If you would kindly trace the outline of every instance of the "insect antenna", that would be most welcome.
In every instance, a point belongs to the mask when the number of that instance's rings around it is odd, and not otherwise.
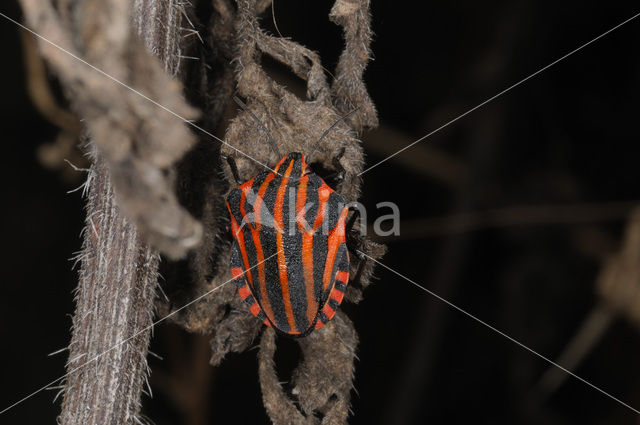
[[[278,159],[279,158],[283,157],[279,150],[275,141],[272,137],[267,129],[257,116],[255,115],[241,99],[234,95],[233,98],[236,103],[246,112],[254,119],[259,126],[266,134],[273,150],[278,155]]]
[[[321,142],[334,127],[339,123],[344,120],[358,110],[360,108],[356,108],[341,117],[330,126],[321,136],[313,147],[313,148],[309,154],[304,156],[307,158],[310,158],[313,153],[315,153]]]

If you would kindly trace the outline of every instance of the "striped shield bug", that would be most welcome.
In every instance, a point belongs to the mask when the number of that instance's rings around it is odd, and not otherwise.
[[[271,146],[281,159],[272,170],[262,172],[244,183],[240,183],[237,168],[232,158],[225,157],[238,186],[229,193],[227,199],[232,235],[231,271],[238,293],[253,315],[265,324],[288,336],[301,337],[323,327],[335,314],[343,299],[349,280],[349,254],[346,242],[346,234],[355,221],[358,211],[347,221],[349,209],[345,200],[311,169],[302,153],[293,152],[283,156],[279,152],[276,144],[258,118],[238,98],[233,99],[250,115],[267,134]],[[344,153],[344,148],[333,161],[338,180],[345,175],[339,161]],[[347,116],[344,116],[325,131],[307,157],[311,155],[330,130]],[[355,276],[360,276],[362,262]]]

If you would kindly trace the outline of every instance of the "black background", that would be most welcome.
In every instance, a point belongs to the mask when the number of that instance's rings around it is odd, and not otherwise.
[[[457,212],[521,205],[596,203],[637,199],[640,169],[638,165],[639,19],[631,22],[422,142],[459,160],[471,175],[468,183],[455,189],[425,174],[406,170],[400,161],[389,161],[365,174],[363,200],[375,217],[375,203],[391,200],[400,206],[402,220],[444,216]],[[636,424],[637,414],[571,377],[549,400],[537,400],[532,389],[549,364],[380,267],[376,278],[359,307],[346,307],[360,335],[351,424],[507,424]],[[629,2],[471,1],[392,2],[379,0],[372,3],[375,59],[364,75],[384,127],[405,134],[408,144],[639,12]],[[40,166],[35,148],[53,139],[58,131],[35,110],[27,94],[18,27],[0,18],[0,35],[3,47],[0,71],[0,131],[5,151],[0,157],[2,193],[2,246],[0,330],[1,409],[64,373],[65,354],[46,356],[68,344],[76,276],[69,260],[79,248],[84,206],[79,193],[66,194],[78,184]],[[585,235],[594,228],[618,245],[624,228],[624,219],[602,222],[529,225],[388,241],[389,251],[383,262],[545,355],[555,359],[597,301],[594,285],[601,261],[585,253]],[[639,328],[620,317],[575,372],[633,406],[640,407]],[[259,392],[255,349],[229,358],[210,375],[207,423],[267,423]],[[330,2],[276,0],[276,16],[280,32],[320,52],[328,69],[334,68],[341,46],[341,30],[326,19]],[[42,392],[0,416],[0,424],[53,423],[60,409],[53,390]],[[194,358],[172,359],[171,343],[190,348],[203,342],[165,323],[156,330],[152,350],[166,359],[150,361],[154,370],[180,374],[166,365]],[[155,390],[153,399],[144,396],[144,413],[156,424],[187,423],[166,392]],[[14,1],[4,1],[0,11],[19,20],[20,12]],[[384,158],[367,147],[368,134],[363,137],[369,166]],[[286,365],[295,349],[283,340],[280,362]],[[268,14],[263,25],[273,28]]]

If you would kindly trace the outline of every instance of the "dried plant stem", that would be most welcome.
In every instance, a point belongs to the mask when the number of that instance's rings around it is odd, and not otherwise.
[[[170,181],[161,176],[191,143],[187,138],[165,139],[166,144],[122,151],[114,158],[114,143],[108,139],[118,128],[94,125],[102,118],[89,115],[85,120],[90,136],[88,146],[93,162],[87,181],[87,217],[82,250],[80,254],[81,265],[63,401],[59,422],[65,425],[129,424],[142,423],[140,414],[141,396],[148,372],[147,357],[158,277],[159,249],[171,256],[183,256],[187,245],[180,246],[181,235],[172,228],[171,219],[184,214],[169,191]],[[127,2],[112,0],[104,3],[90,1],[74,4],[76,18],[83,17],[84,32],[58,18],[50,5],[42,4],[45,18],[52,28],[37,28],[46,34],[60,32],[80,40],[88,60],[99,60],[100,48],[114,52],[114,60],[104,64],[109,73],[120,75],[131,66],[140,70],[132,75],[146,78],[147,83],[161,82],[151,88],[162,90],[161,81],[168,82],[178,74],[180,30],[182,14],[181,3],[170,1],[158,6],[156,0],[137,0],[131,8]],[[142,132],[130,131],[121,138],[141,147],[147,137],[154,143],[159,139],[145,123],[156,123],[154,109],[133,95],[130,103],[119,103],[116,95],[106,108],[114,116],[130,118],[131,128],[144,127]],[[100,75],[80,74],[87,70],[54,49],[45,53],[62,82],[68,84],[76,73],[81,81],[104,83]],[[72,102],[82,114],[102,100],[89,90],[75,91],[67,86]],[[23,0],[25,11],[34,26],[42,23],[35,18],[40,11],[32,1]],[[149,195],[164,204],[162,216],[152,217],[143,212],[153,204]],[[182,122],[161,122],[162,134],[169,134],[171,129],[181,129]],[[116,18],[110,27],[102,27],[101,12],[111,12]],[[172,237],[159,239],[145,230],[150,225]],[[140,115],[125,112],[134,102],[139,102]],[[122,54],[110,46],[138,49],[127,56],[128,51]],[[160,70],[160,64],[147,53],[154,53],[161,61],[164,71]],[[127,41],[127,26],[132,27],[132,39]],[[118,87],[108,86],[106,93],[114,93]],[[145,81],[131,80],[133,86],[140,86]],[[180,92],[177,83],[172,91]],[[155,156],[163,161],[149,160]],[[195,223],[189,217],[185,223]]]
[[[139,413],[141,392],[147,370],[146,359],[150,330],[144,332],[122,344],[125,340],[150,325],[153,317],[153,303],[157,278],[158,256],[142,243],[134,226],[123,217],[115,202],[113,190],[106,167],[99,159],[92,167],[89,178],[87,217],[81,261],[82,265],[77,293],[77,304],[73,322],[73,333],[67,370],[72,372],[66,379],[61,418],[61,423],[66,425],[119,424],[133,424]],[[98,357],[95,361],[74,371],[78,367]]]

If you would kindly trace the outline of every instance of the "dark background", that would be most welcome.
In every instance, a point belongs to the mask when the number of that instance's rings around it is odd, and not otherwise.
[[[584,220],[582,209],[561,224],[552,218],[534,224],[485,228],[453,233],[444,228],[419,236],[421,218],[449,216],[454,213],[515,206],[595,204],[639,199],[638,118],[640,18],[628,24],[364,175],[363,199],[373,217],[376,203],[390,200],[400,205],[402,224],[409,223],[399,238],[387,238],[389,250],[383,262],[550,358],[556,358],[598,301],[594,284],[604,255],[618,247],[624,230],[625,214],[617,209],[604,220]],[[639,421],[635,413],[571,377],[548,400],[537,398],[534,387],[549,364],[382,268],[377,268],[377,282],[368,289],[363,303],[346,307],[360,335],[351,424],[631,424]],[[363,136],[369,166],[384,158],[380,144],[392,151],[412,142],[638,12],[629,2],[561,1],[469,1],[392,2],[372,1],[375,59],[366,72],[366,81],[380,114],[382,130]],[[79,192],[65,193],[82,183],[82,173],[45,169],[37,159],[37,148],[55,139],[58,129],[37,112],[27,94],[20,36],[16,26],[0,17],[0,33],[3,48],[0,72],[0,131],[5,151],[0,157],[2,193],[2,289],[0,316],[1,409],[63,374],[66,353],[47,357],[68,344],[76,276],[70,259],[79,248],[84,206]],[[144,397],[144,412],[155,424],[184,424],[191,394],[205,400],[199,406],[202,423],[267,423],[258,386],[256,350],[230,356],[218,369],[207,367],[207,338],[191,336],[165,323],[156,329],[152,350],[165,360],[151,359],[153,398]],[[639,328],[622,317],[613,324],[575,372],[634,407],[640,407]],[[330,2],[276,0],[276,16],[280,32],[320,52],[328,69],[334,68],[341,46],[341,30],[326,19]],[[44,391],[0,416],[1,424],[54,423],[60,407],[53,391]],[[404,161],[429,153],[428,147],[448,156],[468,178],[456,185],[434,176],[430,166],[409,168]],[[0,11],[19,20],[20,12],[14,1],[4,1]],[[283,340],[279,361],[285,368],[294,347]],[[272,29],[271,16],[265,16],[264,25]]]

